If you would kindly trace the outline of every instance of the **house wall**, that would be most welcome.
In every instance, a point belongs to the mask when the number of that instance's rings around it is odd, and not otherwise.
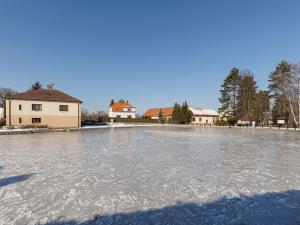
[[[192,119],[192,124],[195,125],[214,125],[218,117],[214,116],[193,116]]]
[[[6,107],[7,111],[6,122],[7,124],[12,126],[21,125],[33,125],[32,118],[41,118],[41,122],[40,125],[46,125],[50,127],[64,127],[62,128],[76,127],[80,126],[81,116],[81,107],[80,103],[65,102],[47,101],[18,100],[6,100]],[[32,104],[42,104],[42,111],[32,111]],[[68,105],[68,111],[59,111],[59,105]],[[23,108],[19,111],[19,105]],[[21,124],[19,119],[21,118]]]
[[[4,117],[4,108],[0,108],[0,119],[3,119]]]
[[[112,112],[111,108],[109,108],[109,117],[112,118],[117,118],[119,116],[122,118],[127,118],[131,117],[132,118],[136,118],[135,108],[134,107],[134,111],[126,112]]]

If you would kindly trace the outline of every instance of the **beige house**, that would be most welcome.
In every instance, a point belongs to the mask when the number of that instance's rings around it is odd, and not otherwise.
[[[189,109],[192,113],[193,114],[192,118],[192,122],[190,122],[194,125],[214,125],[215,123],[218,119],[219,115],[216,111],[211,109],[207,109],[195,108],[189,107]]]
[[[62,92],[54,89],[40,89],[17,94],[10,96],[6,101],[6,124],[10,126],[43,125],[50,127],[59,128],[63,128],[80,127],[81,123],[81,101]]]

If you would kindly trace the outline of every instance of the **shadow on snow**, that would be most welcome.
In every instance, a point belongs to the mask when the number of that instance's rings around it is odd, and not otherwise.
[[[24,174],[26,175],[12,176],[14,177],[2,178],[0,180],[0,187],[2,187],[16,183],[24,181],[28,179],[33,175],[35,174]]]
[[[300,224],[300,190],[288,190],[290,191],[277,193],[275,192],[267,193],[260,195],[256,195],[251,197],[243,196],[232,198],[225,197],[213,202],[203,204],[191,203],[179,203],[162,208],[143,211],[139,211],[128,213],[119,213],[108,215],[97,215],[92,219],[81,222],[74,220],[65,221],[61,219],[46,223],[46,225],[96,225],[100,224],[123,225],[135,224],[142,225],[149,225],[153,224],[157,225],[168,224],[176,225],[201,224],[217,224],[252,225],[293,225]]]

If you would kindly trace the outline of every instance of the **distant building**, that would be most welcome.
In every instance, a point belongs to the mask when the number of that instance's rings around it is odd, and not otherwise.
[[[4,108],[1,107],[0,110],[0,119],[3,119],[5,115],[4,114]]]
[[[117,102],[113,104],[109,107],[109,117],[112,118],[136,118],[136,108],[129,103],[127,102]]]
[[[189,107],[190,110],[193,114],[192,118],[192,122],[190,122],[194,125],[214,125],[215,123],[218,119],[219,115],[216,111],[211,109],[207,109],[195,108]]]
[[[65,128],[78,127],[81,125],[81,101],[62,92],[54,89],[40,89],[16,94],[9,97],[6,101],[6,124],[10,126],[27,125],[44,125],[57,128],[61,127]]]
[[[165,120],[166,121],[170,121],[172,120],[173,108],[174,107],[167,107],[163,108],[152,108],[148,109],[144,114],[144,118],[145,117],[153,119],[159,119],[159,118],[160,112],[161,114]]]

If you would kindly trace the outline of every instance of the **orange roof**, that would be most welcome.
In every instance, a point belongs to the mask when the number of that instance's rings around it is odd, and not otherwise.
[[[125,112],[124,109],[125,108],[136,108],[134,107],[129,103],[125,102],[118,102],[114,103],[111,107],[113,112]]]
[[[161,110],[163,116],[172,116],[173,112],[173,107],[166,107],[164,108],[151,108],[147,110],[144,114],[145,117],[158,117]]]

